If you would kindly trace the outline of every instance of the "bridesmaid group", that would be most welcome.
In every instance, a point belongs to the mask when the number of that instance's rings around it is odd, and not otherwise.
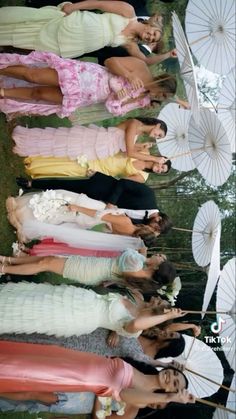
[[[176,56],[175,50],[160,54],[164,26],[162,16],[157,14],[139,19],[134,11],[145,11],[145,2],[133,0],[128,3],[117,0],[85,0],[76,3],[28,0],[25,7],[1,7],[0,12],[0,42],[3,51],[0,55],[0,109],[9,120],[22,115],[46,115],[57,114],[60,118],[69,117],[74,126],[54,128],[28,128],[17,124],[11,133],[15,144],[13,152],[24,158],[26,177],[19,176],[15,181],[25,191],[22,196],[7,198],[6,205],[8,220],[16,230],[20,249],[17,256],[0,255],[0,411],[56,412],[66,414],[85,413],[102,419],[122,415],[124,419],[135,419],[144,407],[154,412],[167,406],[169,402],[195,403],[195,397],[188,392],[188,381],[179,363],[162,363],[159,358],[176,357],[183,352],[186,343],[181,331],[189,330],[197,337],[201,331],[196,325],[180,321],[187,314],[179,308],[172,308],[167,300],[158,296],[158,291],[173,288],[177,275],[176,268],[165,254],[153,253],[149,248],[158,246],[158,236],[171,230],[172,222],[166,213],[159,211],[153,191],[145,184],[150,173],[165,175],[171,168],[171,160],[151,153],[159,141],[164,141],[168,128],[165,121],[154,118],[127,118],[107,129],[93,123],[115,116],[124,116],[130,111],[161,104],[167,100],[181,101],[175,96],[177,85],[175,76],[165,73],[154,77],[148,66]],[[32,275],[49,272],[59,275],[57,284],[33,281]],[[14,282],[14,275],[29,275],[29,281]],[[87,60],[87,55],[98,58],[99,64]],[[140,142],[140,136],[145,136],[146,142]],[[82,115],[84,125],[78,124]]]

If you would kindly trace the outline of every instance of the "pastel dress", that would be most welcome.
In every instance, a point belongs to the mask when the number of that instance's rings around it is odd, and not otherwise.
[[[122,251],[129,248],[138,249],[142,247],[144,242],[139,238],[122,235],[111,234],[111,225],[102,220],[103,215],[107,214],[120,215],[125,213],[125,209],[105,209],[105,202],[94,200],[83,194],[78,194],[63,190],[49,190],[45,192],[31,193],[16,197],[9,197],[6,202],[8,220],[16,229],[19,240],[25,242],[35,239],[40,239],[49,237],[57,241],[65,243],[75,248],[86,249],[116,251]],[[79,214],[68,210],[68,204],[73,204],[92,209],[97,210],[95,217],[91,217],[80,212]],[[91,230],[99,226],[99,231]]]
[[[116,293],[110,293],[103,295],[98,294],[91,290],[64,284],[57,286],[46,283],[38,284],[26,282],[13,283],[0,284],[0,316],[1,320],[0,329],[0,334],[7,333],[14,333],[18,334],[23,333],[30,334],[36,332],[51,335],[68,337],[74,335],[79,336],[93,331],[100,327],[115,331],[119,334],[126,336],[139,336],[141,331],[133,334],[126,332],[125,325],[130,322],[134,318],[124,305],[124,297]]]
[[[66,157],[43,157],[39,156],[35,157],[28,157],[24,159],[26,173],[34,179],[36,178],[51,177],[68,177],[66,176],[82,178],[87,176],[88,171],[99,172],[109,176],[123,178],[127,178],[133,175],[140,174],[143,178],[145,182],[148,178],[149,174],[145,171],[136,169],[133,164],[136,159],[127,157],[125,154],[120,152],[113,156],[102,159],[89,161],[85,164],[78,161],[73,161]]]
[[[30,114],[43,115],[48,115],[56,113],[61,118],[68,117],[76,110],[85,107],[88,114],[90,105],[100,104],[108,111],[109,115],[119,116],[124,115],[131,110],[144,107],[150,105],[150,97],[146,94],[144,88],[134,91],[128,81],[124,78],[112,75],[106,68],[91,62],[83,62],[78,60],[64,59],[50,52],[44,52],[34,51],[27,55],[13,54],[0,54],[0,69],[10,66],[24,65],[28,67],[47,67],[56,70],[58,77],[59,86],[63,96],[61,104],[56,104],[52,102],[48,102],[29,100],[17,100],[4,97],[0,99],[0,111],[4,112],[10,120],[17,114],[32,115]],[[4,88],[27,87],[34,87],[38,84],[33,84],[22,80],[0,75],[0,85]],[[118,99],[117,92],[123,88],[128,89],[128,95],[122,99]]]
[[[124,272],[137,272],[143,268],[146,258],[135,250],[133,249],[128,249],[116,258],[98,258],[75,256],[69,256],[66,260],[63,272],[63,277],[87,285],[91,285],[95,286],[101,284],[102,281],[109,280],[119,281],[119,277],[121,277]]]
[[[12,150],[17,154],[21,156],[63,157],[67,157],[71,160],[77,160],[80,156],[84,156],[88,161],[92,160],[101,159],[114,155],[121,151],[126,152],[125,135],[125,130],[115,127],[104,128],[94,125],[88,127],[77,125],[71,128],[63,127],[56,128],[48,127],[43,129],[39,128],[30,128],[18,126],[13,130],[12,137],[16,145]]]
[[[5,46],[10,45],[19,48],[40,51],[50,51],[62,57],[69,58],[77,57],[82,55],[99,49],[109,45],[115,47],[127,42],[127,39],[121,33],[129,23],[130,19],[114,13],[105,13],[99,14],[88,11],[76,11],[67,16],[62,10],[64,3],[56,7],[52,6],[48,6],[37,9],[25,7],[2,7],[0,10],[0,33],[1,45]]]
[[[124,361],[118,358],[112,359],[93,354],[80,352],[54,346],[47,346],[43,345],[18,343],[0,341],[0,392],[23,392],[27,391],[44,392],[92,392],[99,396],[111,396],[116,400],[120,400],[120,391],[132,386],[133,372],[133,368]]]

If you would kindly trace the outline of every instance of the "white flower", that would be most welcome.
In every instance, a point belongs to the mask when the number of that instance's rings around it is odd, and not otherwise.
[[[20,253],[21,250],[19,246],[19,244],[17,241],[12,243],[13,255],[16,256]]]
[[[61,210],[65,208],[65,206],[68,202],[62,194],[52,190],[46,190],[48,191],[33,195],[29,202],[29,206],[32,210],[33,214],[35,218],[41,221],[49,221],[55,218],[55,217]]]
[[[23,189],[20,188],[18,194],[18,196],[22,196],[24,192]]]
[[[83,168],[89,167],[88,166],[88,159],[86,155],[81,155],[77,157],[77,161],[79,165]]]

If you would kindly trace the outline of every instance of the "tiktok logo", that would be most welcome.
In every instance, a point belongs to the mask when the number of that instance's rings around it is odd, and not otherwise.
[[[223,324],[224,324],[227,322],[219,316],[219,317],[216,322],[212,323],[210,327],[211,331],[215,334],[217,334],[221,332],[223,328]]]

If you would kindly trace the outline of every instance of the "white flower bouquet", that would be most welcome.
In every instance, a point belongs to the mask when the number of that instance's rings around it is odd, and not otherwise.
[[[66,205],[68,205],[71,201],[71,197],[66,197],[54,190],[48,190],[39,194],[34,194],[29,202],[29,206],[32,210],[35,218],[40,221],[49,221],[53,219],[59,213],[67,213]]]

